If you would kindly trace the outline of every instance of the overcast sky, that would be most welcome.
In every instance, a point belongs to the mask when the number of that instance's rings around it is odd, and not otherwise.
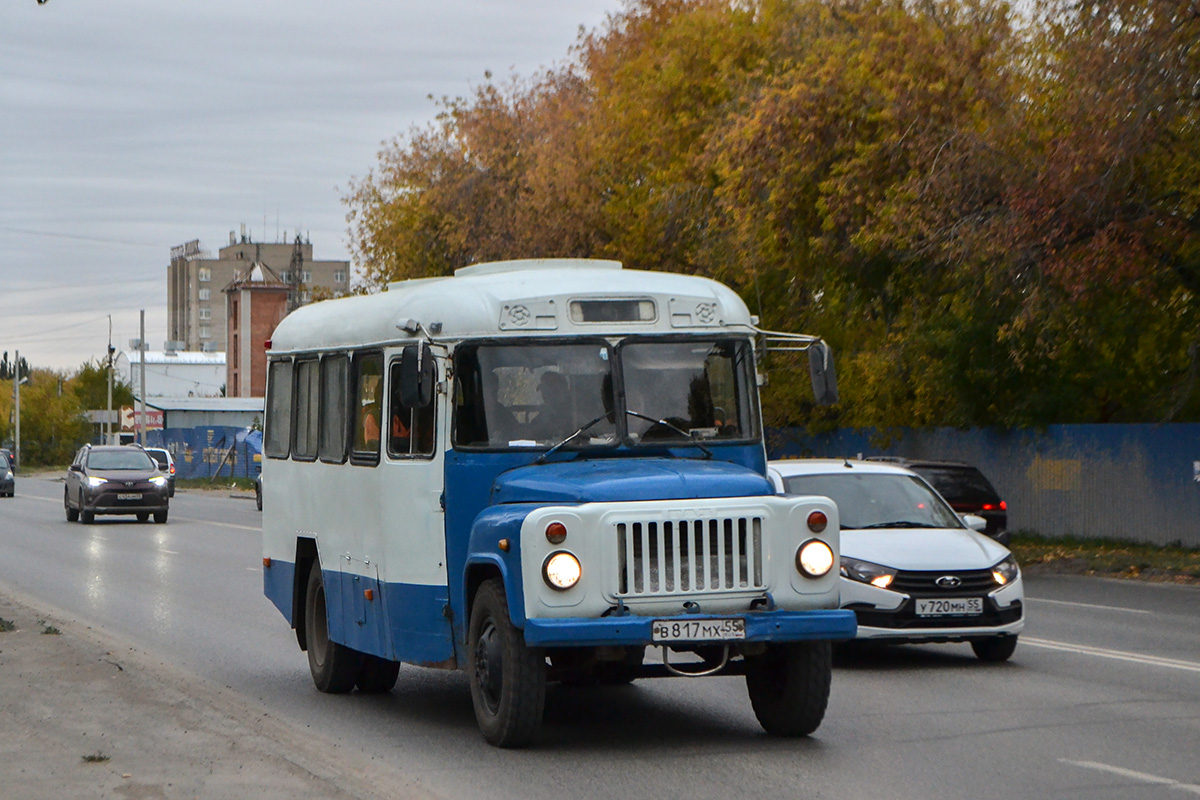
[[[148,0],[0,0],[0,351],[19,352],[34,366],[72,371],[87,360],[104,356],[112,316],[112,341],[119,351],[138,335],[139,309],[146,309],[147,344],[157,350],[167,338],[166,277],[170,247],[198,238],[213,255],[243,223],[255,241],[274,242],[299,230],[310,237],[316,259],[349,259],[343,197],[351,178],[362,177],[375,165],[381,143],[431,120],[438,110],[428,96],[468,96],[490,69],[498,79],[513,73],[525,77],[565,61],[581,27],[595,29],[621,7],[618,0]]]

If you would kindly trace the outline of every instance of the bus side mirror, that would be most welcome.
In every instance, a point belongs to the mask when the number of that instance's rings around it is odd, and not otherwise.
[[[828,344],[819,340],[811,345],[808,349],[810,372],[815,400],[818,405],[831,405],[838,402],[838,391],[832,351]]]
[[[435,362],[431,349],[427,343],[405,345],[402,357],[400,378],[399,399],[402,405],[409,408],[424,408],[432,403],[436,376]]]

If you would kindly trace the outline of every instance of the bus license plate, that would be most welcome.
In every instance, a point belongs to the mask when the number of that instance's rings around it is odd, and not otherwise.
[[[974,616],[983,614],[982,598],[974,597],[970,598],[916,599],[916,616],[921,617],[962,616]]]
[[[125,501],[140,500],[142,497],[141,493],[117,493],[117,501]]]
[[[674,620],[653,620],[651,628],[653,642],[693,641],[721,641],[745,638],[745,620],[740,618],[702,618],[704,619]]]

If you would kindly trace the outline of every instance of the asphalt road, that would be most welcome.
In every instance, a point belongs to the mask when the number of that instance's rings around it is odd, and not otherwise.
[[[102,517],[92,527],[64,521],[61,482],[21,476],[15,498],[0,500],[0,585],[74,619],[129,640],[157,658],[231,690],[322,741],[385,764],[407,782],[442,796],[560,800],[564,797],[811,798],[1176,798],[1200,794],[1200,589],[1052,575],[1027,577],[1029,622],[1012,662],[993,666],[977,662],[966,644],[856,650],[838,656],[826,722],[809,740],[777,740],[760,732],[740,678],[647,680],[628,687],[549,690],[544,730],[535,748],[502,752],[486,745],[477,734],[464,675],[405,667],[391,696],[325,696],[315,690],[291,630],[261,593],[260,516],[250,499],[219,493],[178,492],[166,526]]]

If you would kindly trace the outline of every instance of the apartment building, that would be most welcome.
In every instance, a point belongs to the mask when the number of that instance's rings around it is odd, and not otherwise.
[[[227,348],[228,326],[225,289],[255,264],[267,265],[289,287],[288,311],[309,302],[315,290],[329,297],[349,292],[350,269],[348,260],[314,260],[312,243],[297,234],[292,242],[252,242],[243,225],[240,236],[231,230],[228,245],[220,249],[216,259],[196,240],[172,248],[168,274],[168,337],[180,351],[224,352]]]

